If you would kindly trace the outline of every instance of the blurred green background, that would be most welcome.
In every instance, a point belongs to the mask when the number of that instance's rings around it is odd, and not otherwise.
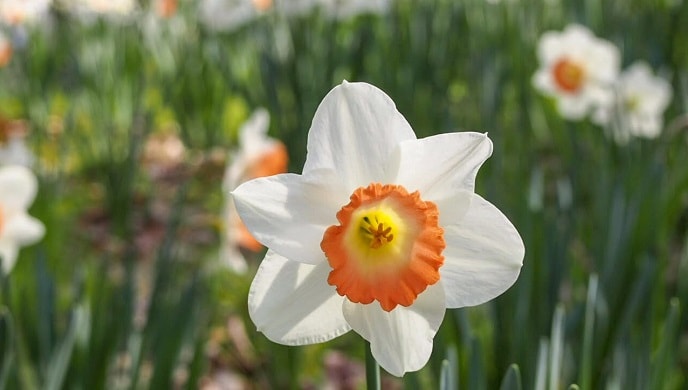
[[[247,291],[262,254],[249,254],[249,272],[240,275],[224,267],[218,252],[225,223],[222,212],[227,196],[220,185],[226,165],[237,146],[238,129],[254,110],[264,106],[271,114],[270,134],[288,146],[291,172],[300,172],[306,153],[306,135],[316,107],[325,94],[342,80],[370,82],[387,92],[420,137],[463,129],[490,133],[495,152],[479,172],[476,192],[500,208],[521,233],[527,250],[520,278],[502,297],[478,307],[448,310],[427,367],[400,379],[383,375],[384,388],[565,389],[575,383],[582,389],[686,389],[688,383],[688,247],[688,3],[683,0],[393,0],[386,11],[333,18],[322,6],[291,13],[298,2],[275,2],[264,11],[255,11],[233,27],[220,31],[200,21],[200,1],[179,1],[176,10],[165,17],[155,12],[157,3],[140,2],[130,15],[76,14],[66,4],[53,4],[46,17],[35,23],[1,28],[15,46],[9,63],[0,69],[0,119],[24,121],[40,186],[30,213],[45,224],[47,233],[42,242],[22,250],[15,268],[0,281],[0,386],[8,389],[363,388],[363,340],[352,332],[327,344],[283,348],[257,333],[247,314]],[[539,94],[530,83],[538,64],[535,47],[542,32],[579,23],[620,48],[623,66],[643,59],[671,83],[674,97],[664,116],[666,127],[658,139],[637,139],[620,146],[590,121],[571,122],[560,118],[553,101]],[[148,141],[158,136],[179,137],[184,147],[181,158],[171,161],[147,155]]]

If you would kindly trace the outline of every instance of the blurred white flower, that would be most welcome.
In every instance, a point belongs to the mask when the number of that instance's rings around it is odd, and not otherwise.
[[[0,18],[3,23],[12,26],[16,26],[24,24],[29,24],[37,22],[44,18],[48,14],[53,0],[0,0]]]
[[[223,190],[228,193],[247,180],[283,173],[287,172],[288,157],[286,148],[282,142],[267,135],[269,124],[269,113],[264,109],[257,109],[241,128],[239,134],[239,149],[232,156],[225,173],[223,185]],[[235,207],[233,200],[230,196],[225,207],[224,216],[226,228],[221,257],[232,269],[238,272],[246,271],[246,262],[239,249],[240,248],[255,252],[262,250],[263,246],[252,236],[241,221]]]
[[[227,32],[235,30],[256,19],[272,8],[272,0],[201,0],[199,7],[199,16],[201,23],[210,29],[216,31],[223,31]]]
[[[20,247],[35,243],[43,237],[45,232],[44,224],[27,214],[27,210],[33,201],[37,191],[37,179],[28,168],[20,166],[5,166],[0,168],[0,256],[4,273],[9,273],[15,264],[18,253]]]
[[[615,139],[622,143],[627,142],[632,137],[656,138],[661,132],[663,125],[663,115],[672,98],[672,90],[670,85],[665,79],[655,76],[647,63],[639,61],[631,65],[620,75],[616,88],[616,95],[615,104],[609,107],[603,107],[597,110],[593,118],[595,122],[604,125],[610,125]]]
[[[325,97],[316,111],[308,135],[306,160],[302,174],[283,174],[247,181],[232,192],[241,218],[254,236],[269,249],[258,270],[249,292],[248,302],[250,318],[270,340],[287,345],[300,345],[325,342],[352,330],[370,342],[373,355],[382,368],[397,376],[421,369],[430,358],[434,337],[442,322],[446,309],[480,304],[498,296],[511,286],[519,275],[524,255],[523,243],[516,229],[497,208],[474,192],[476,175],[480,166],[492,154],[492,143],[484,133],[449,133],[418,139],[408,123],[385,93],[370,84],[344,82]]]
[[[389,11],[392,1],[390,0],[320,0],[320,4],[323,9],[324,14],[331,18],[340,19],[345,19],[352,18],[358,15],[365,14],[375,14],[380,15],[385,14]]]
[[[137,9],[137,4],[136,0],[63,0],[63,3],[69,11],[81,19],[86,22],[92,22],[95,18],[100,16],[115,19],[125,19],[132,15]]]
[[[11,40],[0,30],[0,68],[6,66],[10,61],[12,57],[13,52],[13,48]]]
[[[26,136],[28,132],[28,127],[25,121],[20,120],[16,120],[4,122],[0,118],[0,166],[5,165],[19,165],[31,168],[33,164],[35,157],[28,148],[25,141]]]
[[[178,5],[178,0],[153,0],[153,8],[155,12],[159,17],[164,18],[169,18],[177,13]]]
[[[613,93],[612,86],[618,76],[620,56],[618,48],[608,41],[595,37],[587,28],[580,25],[573,24],[566,27],[563,32],[548,31],[543,34],[539,41],[537,54],[540,62],[540,67],[536,72],[532,80],[534,87],[546,95],[554,97],[557,101],[558,111],[564,118],[574,120],[581,120],[593,110],[601,106],[609,106],[613,101]]]

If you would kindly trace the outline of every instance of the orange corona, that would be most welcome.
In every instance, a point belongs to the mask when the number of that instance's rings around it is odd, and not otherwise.
[[[156,3],[156,9],[159,16],[163,18],[170,18],[177,12],[178,4],[177,0],[158,0]]]
[[[271,148],[263,153],[248,166],[246,173],[246,180],[270,176],[287,172],[288,164],[288,153],[285,145],[280,142],[274,144]],[[260,251],[263,247],[261,243],[256,240],[239,218],[236,218],[236,224],[237,244],[242,247],[251,251],[256,252]]]
[[[321,246],[332,269],[327,282],[335,287],[338,293],[353,302],[367,304],[377,300],[385,311],[392,311],[397,305],[410,306],[421,292],[440,279],[439,270],[444,261],[443,251],[446,245],[443,237],[444,231],[439,225],[439,211],[433,202],[423,201],[417,191],[410,194],[403,186],[373,183],[368,186],[356,189],[350,197],[350,202],[336,214],[340,225],[332,225],[325,231]]]
[[[250,179],[275,175],[281,173],[287,172],[288,164],[288,153],[285,145],[279,142],[273,145],[270,149],[262,153],[257,159],[250,163],[247,174],[247,177]]]
[[[272,7],[272,0],[253,0],[253,2],[255,9],[262,12],[266,11],[270,8]]]
[[[553,74],[554,80],[557,86],[564,91],[570,93],[577,93],[582,87],[586,77],[585,70],[580,64],[565,58],[556,62],[553,68]]]

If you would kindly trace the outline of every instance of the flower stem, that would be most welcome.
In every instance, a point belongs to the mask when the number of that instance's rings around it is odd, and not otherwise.
[[[378,364],[372,354],[369,341],[365,341],[366,380],[367,390],[381,390],[380,381],[380,369]]]

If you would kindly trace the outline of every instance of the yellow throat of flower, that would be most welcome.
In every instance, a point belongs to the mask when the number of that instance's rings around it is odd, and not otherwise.
[[[344,206],[337,214],[340,225],[329,226],[324,235],[321,246],[332,268],[327,282],[336,287],[338,293],[353,302],[367,304],[377,300],[385,311],[392,311],[397,305],[410,306],[422,291],[439,280],[439,270],[444,260],[442,253],[445,247],[442,229],[439,225],[439,213],[436,204],[421,199],[418,192],[408,193],[402,186],[374,184],[356,189],[350,198],[350,203]]]

